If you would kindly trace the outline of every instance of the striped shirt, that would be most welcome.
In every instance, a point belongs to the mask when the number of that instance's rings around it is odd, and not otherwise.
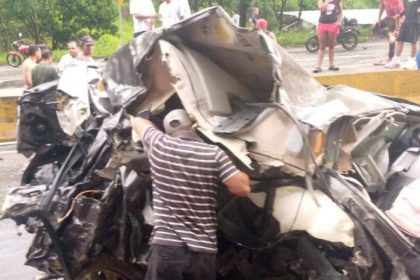
[[[167,135],[155,128],[150,126],[145,129],[142,139],[147,152],[152,174],[153,189],[154,227],[152,235],[152,243],[161,245],[178,246],[187,246],[189,250],[194,251],[213,254],[217,253],[216,224],[216,188],[220,182],[224,182],[239,171],[224,152],[219,147],[190,139],[176,138]]]

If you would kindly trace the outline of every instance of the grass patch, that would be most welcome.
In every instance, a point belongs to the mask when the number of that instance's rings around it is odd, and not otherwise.
[[[0,52],[0,65],[6,64],[7,63],[6,59],[7,53],[5,52]]]
[[[294,30],[293,30],[286,32],[277,33],[277,40],[281,46],[303,46],[307,39],[315,34],[312,30],[298,29]]]

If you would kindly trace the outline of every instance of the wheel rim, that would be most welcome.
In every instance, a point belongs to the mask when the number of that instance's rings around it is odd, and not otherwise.
[[[9,65],[16,67],[16,66],[20,65],[20,58],[18,56],[14,55],[8,55],[7,57],[7,61]]]
[[[355,47],[357,43],[357,38],[353,35],[349,37],[344,41],[344,43],[343,47],[347,49],[351,49],[355,48]]]
[[[314,38],[310,39],[309,39],[306,45],[308,50],[308,51],[313,52],[315,52],[318,48],[318,43],[316,39]]]

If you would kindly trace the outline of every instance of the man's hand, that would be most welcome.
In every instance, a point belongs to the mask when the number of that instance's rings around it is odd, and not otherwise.
[[[231,193],[237,196],[245,197],[248,196],[251,190],[249,177],[246,173],[242,172],[238,172],[225,181],[224,182],[225,185]]]

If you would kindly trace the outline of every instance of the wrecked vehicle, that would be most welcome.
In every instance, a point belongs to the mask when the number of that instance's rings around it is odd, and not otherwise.
[[[147,158],[142,147],[131,134],[129,116],[146,109],[151,110],[155,123],[159,124],[165,114],[173,109],[184,108],[194,121],[196,130],[205,141],[221,146],[242,170],[252,177],[253,190],[249,198],[235,197],[221,186],[218,196],[218,279],[420,279],[420,252],[417,240],[420,233],[416,219],[418,203],[420,139],[420,107],[415,104],[343,86],[324,87],[312,78],[279,46],[263,33],[236,28],[222,8],[215,7],[204,10],[169,28],[146,33],[122,48],[109,59],[101,75],[95,69],[77,68],[66,70],[61,79],[30,90],[21,97],[18,142],[19,151],[32,158],[22,178],[22,185],[11,189],[4,204],[3,218],[11,218],[36,235],[27,255],[27,264],[46,272],[50,278],[83,279],[143,279],[147,266],[148,242],[153,225],[153,206],[151,202],[151,182]]]

